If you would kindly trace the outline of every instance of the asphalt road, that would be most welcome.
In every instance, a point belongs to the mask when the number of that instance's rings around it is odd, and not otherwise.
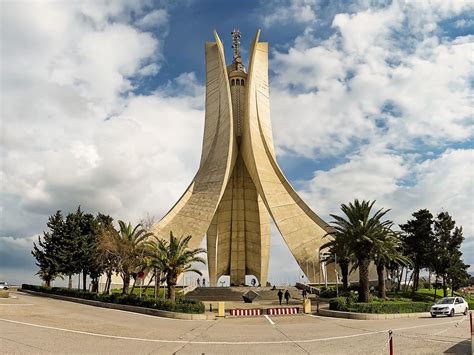
[[[467,317],[460,316],[452,318],[409,318],[369,321],[338,319],[306,315],[245,318],[230,318],[211,321],[197,321],[175,320],[89,306],[18,293],[14,293],[14,299],[0,299],[0,353],[119,353],[132,354],[136,353],[159,354],[250,354],[388,354],[388,329],[393,330],[395,354],[432,354],[449,353],[470,354],[469,322]]]

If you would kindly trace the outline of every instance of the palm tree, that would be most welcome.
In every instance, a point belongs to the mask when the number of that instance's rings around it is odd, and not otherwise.
[[[410,265],[411,261],[408,257],[404,256],[401,247],[400,233],[392,230],[393,223],[384,228],[376,240],[373,246],[373,258],[376,266],[378,279],[378,297],[385,299],[386,298],[385,285],[385,280],[384,271],[387,266],[395,264],[402,265]]]
[[[359,269],[359,302],[368,302],[369,296],[369,266],[373,253],[374,245],[387,226],[391,225],[392,221],[381,221],[382,218],[389,210],[380,209],[371,216],[371,211],[375,202],[365,201],[360,202],[357,198],[353,203],[349,203],[349,205],[342,204],[341,209],[346,218],[331,214],[331,217],[336,220],[332,223],[336,233],[345,235],[349,249],[356,259],[356,265]]]
[[[131,223],[126,224],[122,221],[119,221],[120,230],[116,237],[116,246],[119,257],[119,271],[123,280],[123,288],[122,293],[124,294],[128,293],[129,285],[132,274],[140,263],[143,256],[143,242],[148,238],[154,234],[148,233],[138,224],[133,229]]]
[[[168,290],[168,298],[175,302],[176,297],[175,288],[179,276],[184,272],[194,272],[200,275],[202,275],[201,271],[193,268],[192,263],[197,262],[205,264],[205,260],[197,255],[206,252],[205,249],[200,248],[194,249],[189,249],[188,244],[192,236],[177,238],[170,231],[170,240],[158,239],[156,248],[154,248],[153,262],[156,267],[164,273],[166,279]]]
[[[160,284],[165,279],[161,280],[162,272],[159,268],[161,264],[160,260],[161,250],[159,247],[159,243],[155,241],[146,241],[144,247],[144,258],[142,266],[143,271],[147,274],[153,272],[145,289],[145,293],[152,281],[155,280],[154,297],[156,300],[159,296]]]
[[[341,270],[343,289],[346,292],[348,288],[348,284],[349,268],[351,261],[353,261],[353,256],[351,251],[349,248],[349,243],[347,239],[348,235],[339,231],[335,229],[334,228],[323,237],[332,237],[333,239],[327,242],[320,247],[320,250],[327,249],[330,256],[325,260],[328,262],[337,262]]]

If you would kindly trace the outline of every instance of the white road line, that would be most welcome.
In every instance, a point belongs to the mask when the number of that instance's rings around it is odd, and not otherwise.
[[[360,321],[356,319],[341,318],[333,317],[319,316],[311,314],[307,314],[312,317],[326,320],[335,321],[339,320],[346,321]]]
[[[235,342],[227,341],[195,341],[175,340],[153,339],[119,336],[97,333],[54,327],[35,324],[23,322],[0,318],[0,321],[16,324],[66,332],[86,335],[106,338],[126,340],[147,342],[160,343],[198,344],[232,345],[248,345],[271,344],[283,344],[306,343],[335,340],[359,337],[383,333],[387,333],[388,330],[384,330],[348,335],[323,338],[318,338],[299,340],[263,341],[240,341],[242,342],[234,341]],[[394,331],[437,326],[455,323],[458,321],[450,321],[441,323],[416,326],[391,329]]]
[[[264,315],[264,317],[269,321],[267,322],[271,322],[269,323],[273,325],[275,324],[270,318],[268,315]]]
[[[0,306],[32,306],[35,304],[0,304]]]

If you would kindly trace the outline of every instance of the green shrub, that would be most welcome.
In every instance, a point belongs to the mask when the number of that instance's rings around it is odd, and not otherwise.
[[[336,297],[336,290],[332,288],[327,287],[329,288],[322,287],[320,293],[320,297],[325,298],[331,298]]]
[[[472,300],[468,301],[466,302],[468,302],[469,310],[474,310],[474,301],[470,301]]]
[[[348,308],[349,312],[366,313],[380,313],[384,314],[403,313],[428,312],[431,306],[431,303],[415,302],[395,302],[367,303],[355,303]]]
[[[179,299],[175,302],[169,300],[146,298],[141,299],[136,295],[124,295],[116,293],[113,293],[109,295],[103,295],[90,292],[73,289],[54,287],[50,288],[41,286],[23,284],[21,289],[46,293],[91,300],[95,300],[103,302],[127,305],[150,308],[161,310],[185,313],[204,313],[205,309],[204,304],[200,301],[181,299]]]
[[[348,297],[338,297],[331,299],[329,302],[329,308],[330,310],[343,311],[347,311],[348,309]]]

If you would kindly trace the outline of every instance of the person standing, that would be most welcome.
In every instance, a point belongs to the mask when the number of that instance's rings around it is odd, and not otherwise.
[[[278,296],[280,306],[282,302],[283,293],[281,289],[280,289],[277,294]]]
[[[197,280],[197,286],[200,287],[201,287],[201,282],[199,277]]]
[[[205,287],[206,287],[206,280],[204,277],[202,281],[202,286]]]
[[[290,294],[288,290],[286,290],[284,295],[286,302],[287,306],[289,303]]]

